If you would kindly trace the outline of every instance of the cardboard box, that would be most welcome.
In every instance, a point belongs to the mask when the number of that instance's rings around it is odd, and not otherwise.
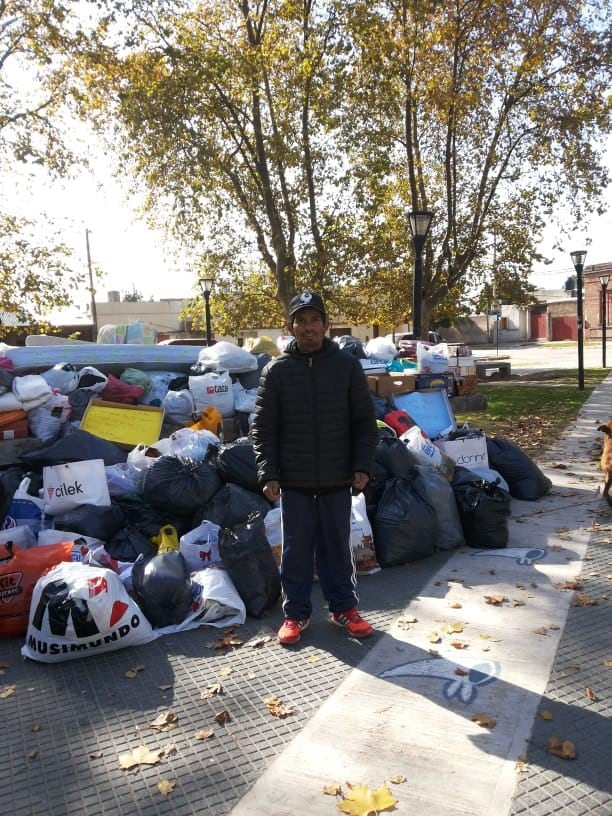
[[[416,374],[415,383],[416,390],[439,389],[444,389],[449,396],[454,396],[454,378],[452,374]]]
[[[457,377],[455,379],[456,396],[468,396],[476,393],[478,385],[478,379],[476,374]]]
[[[489,467],[485,433],[481,432],[479,436],[462,437],[452,440],[439,439],[435,441],[436,445],[458,465],[470,469],[476,467]]]
[[[82,419],[80,428],[96,436],[116,444],[120,447],[130,450],[140,444],[151,445],[159,440],[164,416],[164,408],[141,405],[132,405],[96,399],[92,399],[88,404]]]
[[[409,374],[394,373],[392,374],[370,375],[367,377],[370,387],[370,389],[383,399],[394,394],[402,394],[409,393],[415,390],[415,375]]]

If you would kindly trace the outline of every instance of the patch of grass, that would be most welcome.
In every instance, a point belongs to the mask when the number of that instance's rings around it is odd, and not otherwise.
[[[584,373],[585,390],[578,390],[577,370],[566,369],[556,371],[535,371],[531,374],[511,379],[479,384],[477,391],[487,397],[488,406],[485,412],[456,413],[457,426],[468,423],[471,427],[481,428],[490,436],[497,436],[510,439],[520,446],[535,461],[566,426],[575,419],[579,410],[598,384],[604,380],[608,372],[603,369],[586,369]]]

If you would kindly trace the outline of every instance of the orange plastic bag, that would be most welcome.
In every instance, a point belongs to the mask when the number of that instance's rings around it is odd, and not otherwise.
[[[25,634],[28,626],[30,605],[34,588],[39,578],[45,571],[61,562],[72,561],[75,542],[71,541],[57,544],[39,546],[23,549],[10,542],[0,544],[0,637],[12,637]]]
[[[220,412],[214,406],[206,406],[203,410],[194,415],[196,417],[193,423],[186,426],[193,430],[208,430],[215,434],[221,441],[223,437],[223,418]]]

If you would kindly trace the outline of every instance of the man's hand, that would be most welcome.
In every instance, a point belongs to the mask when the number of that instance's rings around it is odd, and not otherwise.
[[[263,493],[268,501],[273,502],[280,498],[280,484],[277,480],[273,480],[265,483],[263,489]]]
[[[369,480],[369,474],[362,472],[354,472],[352,485],[355,490],[359,491],[363,491],[367,484]]]

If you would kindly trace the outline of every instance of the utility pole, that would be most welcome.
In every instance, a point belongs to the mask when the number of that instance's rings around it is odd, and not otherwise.
[[[93,341],[96,342],[98,332],[97,317],[97,313],[95,299],[95,291],[93,282],[93,278],[91,258],[90,245],[89,238],[90,230],[87,228],[85,232],[86,236],[86,242],[87,260],[89,280],[91,311],[93,330]]]

